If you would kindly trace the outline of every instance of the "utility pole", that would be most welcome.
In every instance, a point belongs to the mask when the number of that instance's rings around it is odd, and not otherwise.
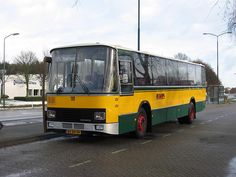
[[[210,35],[216,37],[217,41],[217,76],[219,83],[220,81],[219,72],[219,37],[226,34],[230,34],[233,32],[224,32],[220,34],[208,33],[203,33],[203,35]],[[220,104],[220,83],[218,85],[217,101],[218,104]]]
[[[5,60],[5,52],[6,48],[5,47],[6,39],[11,36],[15,36],[20,34],[18,33],[14,33],[10,34],[4,37],[3,44],[3,71],[2,82],[3,88],[2,92],[3,98],[3,107],[5,110],[5,75],[6,71],[5,64],[6,63]]]
[[[138,0],[138,52],[140,49],[140,0]]]

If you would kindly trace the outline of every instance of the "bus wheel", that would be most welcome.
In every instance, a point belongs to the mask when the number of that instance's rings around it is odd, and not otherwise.
[[[180,124],[185,124],[186,122],[186,117],[180,117],[182,118],[178,118],[179,125]]]
[[[135,133],[137,138],[143,138],[145,136],[147,129],[147,116],[146,111],[142,108],[141,108],[138,114],[136,126],[136,130]]]
[[[189,106],[188,116],[187,121],[186,123],[191,124],[195,118],[196,113],[195,110],[194,104],[191,102]]]

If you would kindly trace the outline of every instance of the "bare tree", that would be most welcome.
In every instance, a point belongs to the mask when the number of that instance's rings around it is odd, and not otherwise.
[[[43,78],[44,71],[45,67],[44,62],[41,62],[37,61],[33,64],[32,65],[33,70],[34,70],[32,74],[35,74],[36,75],[36,79],[39,81],[41,86],[42,86]]]
[[[206,74],[206,80],[208,85],[220,85],[221,83],[222,82],[218,79],[216,74],[210,65],[206,63],[199,59],[192,61],[195,63],[201,64],[205,66]]]
[[[177,59],[189,61],[191,61],[191,58],[186,55],[187,54],[181,53],[176,53],[178,54],[174,55],[174,58]]]
[[[230,31],[234,33],[235,35],[236,33],[236,0],[215,0],[215,1],[211,9],[210,8],[210,12],[216,7],[218,7],[219,8],[221,12],[219,13],[223,13],[224,20],[227,22],[228,26],[228,31]]]
[[[236,30],[236,0],[224,0],[226,1],[225,4],[226,2],[225,8],[225,12],[224,12],[226,20],[227,20],[228,26],[228,30],[234,32],[236,32],[235,28]]]
[[[29,83],[32,78],[32,74],[34,73],[34,67],[33,67],[38,61],[38,60],[35,53],[31,51],[27,51],[27,52],[22,51],[20,55],[15,58],[15,64],[17,64],[18,69],[18,73],[23,77],[19,78],[22,79],[26,86],[26,97],[28,97],[28,95]]]

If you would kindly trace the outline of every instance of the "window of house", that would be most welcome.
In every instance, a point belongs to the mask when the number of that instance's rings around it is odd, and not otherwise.
[[[40,90],[36,89],[34,91],[34,96],[38,96],[39,95],[39,91]]]
[[[28,95],[31,96],[32,96],[32,89],[29,89],[28,91]]]

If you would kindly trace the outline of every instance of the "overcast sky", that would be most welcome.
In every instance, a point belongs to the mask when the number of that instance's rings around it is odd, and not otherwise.
[[[77,6],[73,6],[76,0],[0,0],[0,41],[0,59],[2,62],[3,50],[3,38],[9,34],[19,32],[20,36],[12,36],[6,39],[6,61],[12,63],[17,55],[22,51],[31,51],[35,52],[41,61],[43,57],[43,53],[55,47],[74,44],[97,42],[120,45],[128,48],[137,49],[137,0],[78,0]],[[160,55],[171,57],[180,52],[184,53],[193,59],[200,59],[208,63],[216,70],[216,38],[212,36],[205,36],[201,33],[208,32],[218,34],[227,30],[227,25],[224,19],[224,0],[220,0],[220,4],[214,6],[216,0],[141,0],[141,50]],[[230,35],[224,35],[219,39],[220,74],[220,78],[225,86],[236,87],[236,46],[236,40]]]

